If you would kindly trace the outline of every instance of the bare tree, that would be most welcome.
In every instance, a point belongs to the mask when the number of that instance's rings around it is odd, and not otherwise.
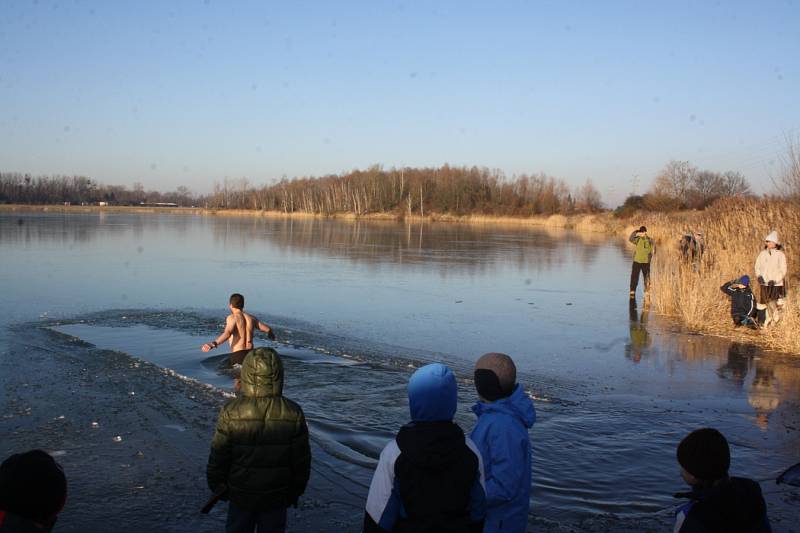
[[[577,208],[589,212],[596,212],[602,210],[602,200],[599,192],[594,185],[590,178],[584,184],[577,192]]]
[[[687,192],[686,202],[689,207],[698,208],[704,208],[722,195],[724,183],[723,177],[719,174],[715,172],[705,170],[694,173],[690,188]]]
[[[654,196],[666,197],[682,206],[687,203],[687,196],[698,169],[686,161],[671,160],[662,170],[657,177],[654,183],[652,192]]]
[[[733,171],[729,171],[722,174],[722,196],[733,197],[737,197],[748,196],[752,194],[748,180],[739,172]]]
[[[781,158],[781,175],[776,179],[773,178],[773,182],[780,195],[792,198],[800,199],[800,136],[792,135],[785,135],[786,147],[786,152]]]

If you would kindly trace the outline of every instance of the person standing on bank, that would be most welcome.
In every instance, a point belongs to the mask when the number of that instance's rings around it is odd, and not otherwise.
[[[785,294],[784,278],[787,272],[786,258],[781,245],[776,231],[772,231],[765,239],[765,246],[758,256],[755,263],[755,271],[760,286],[759,297],[759,310],[768,309],[768,315],[763,322],[765,326],[770,322],[777,322]]]
[[[650,263],[655,252],[655,243],[647,234],[647,230],[645,226],[641,226],[638,230],[631,233],[629,241],[634,244],[636,248],[633,260],[630,283],[630,297],[634,299],[640,271],[643,277],[645,292],[649,291],[650,271]]]
[[[270,348],[260,347],[252,350],[244,359],[241,374],[241,393],[239,397],[228,402],[221,408],[212,442],[206,470],[208,487],[230,503],[225,532],[230,533],[282,533],[286,528],[288,506],[297,506],[299,497],[304,493],[310,474],[311,457],[308,428],[302,408],[295,402],[283,396],[284,374],[282,362],[277,352]]]

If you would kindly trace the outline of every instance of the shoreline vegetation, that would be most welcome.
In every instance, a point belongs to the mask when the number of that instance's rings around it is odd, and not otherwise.
[[[783,352],[800,354],[800,298],[796,289],[800,284],[797,266],[800,262],[800,249],[786,240],[800,233],[800,203],[786,199],[745,197],[719,199],[704,210],[687,210],[667,212],[635,211],[622,218],[608,212],[564,215],[558,214],[528,216],[460,215],[433,213],[411,215],[393,212],[363,213],[318,213],[269,210],[178,207],[43,205],[0,204],[0,212],[100,213],[185,214],[209,216],[237,216],[318,219],[505,225],[572,229],[578,232],[604,233],[624,238],[641,225],[645,225],[657,244],[651,273],[652,305],[660,314],[676,318],[691,331],[752,343]],[[764,236],[776,229],[783,243],[788,263],[786,309],[780,323],[756,332],[732,327],[729,314],[729,300],[718,290],[724,282],[748,273],[754,280],[753,269],[756,257],[763,247]],[[698,261],[693,262],[684,258],[678,245],[681,236],[695,231],[705,234],[706,251]]]

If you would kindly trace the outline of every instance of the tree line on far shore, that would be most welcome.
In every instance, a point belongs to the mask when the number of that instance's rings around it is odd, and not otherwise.
[[[132,190],[122,186],[104,185],[83,176],[33,176],[17,173],[0,173],[0,203],[41,204],[94,204],[105,202],[111,205],[138,205],[145,203],[171,202],[183,206],[196,205],[214,209],[244,209],[327,214],[353,213],[357,215],[384,213],[424,215],[428,213],[466,215],[473,214],[519,216],[597,212],[603,210],[601,195],[589,179],[573,191],[564,180],[543,174],[518,176],[511,179],[506,178],[501,171],[475,167],[453,167],[446,165],[435,168],[406,168],[385,170],[379,166],[338,175],[309,178],[284,179],[264,186],[254,186],[245,178],[215,183],[212,194],[196,197],[184,186],[173,192],[146,191],[137,183]]]
[[[198,198],[187,187],[181,186],[171,192],[146,191],[141,183],[135,183],[132,189],[118,185],[105,185],[84,176],[68,176],[64,175],[38,176],[14,172],[0,172],[0,203],[19,204],[70,204],[74,205],[106,203],[110,205],[140,205],[144,203],[174,203],[181,206],[196,205]]]
[[[370,213],[393,213],[399,216],[434,214],[527,216],[537,214],[568,214],[578,212],[595,212],[603,209],[601,196],[590,180],[573,191],[564,180],[543,174],[518,176],[511,179],[506,178],[501,171],[475,167],[453,167],[446,165],[433,168],[394,168],[386,170],[379,166],[373,166],[365,170],[355,170],[346,174],[311,178],[282,179],[276,183],[257,188],[242,180],[215,185],[213,193],[206,199],[210,208],[236,208],[324,214],[351,213],[362,215]]]
[[[84,176],[34,176],[18,173],[0,172],[0,203],[35,204],[83,204],[134,205],[164,203],[220,209],[274,210],[289,213],[302,212],[326,215],[345,214],[391,213],[397,216],[433,214],[515,216],[592,213],[604,210],[601,195],[590,179],[573,189],[562,179],[542,174],[525,174],[509,178],[500,171],[481,167],[456,167],[445,165],[438,167],[386,169],[376,165],[367,169],[320,177],[287,178],[257,187],[244,178],[215,183],[211,194],[199,196],[182,186],[171,192],[147,191],[139,182],[131,188],[115,185],[104,185]],[[753,196],[747,179],[738,171],[718,172],[699,169],[687,161],[669,161],[657,175],[650,190],[642,195],[631,195],[614,211],[617,216],[626,216],[638,211],[669,211],[685,209],[703,209],[719,198]],[[788,150],[782,161],[782,172],[774,181],[776,195],[800,199],[800,142],[787,139]]]

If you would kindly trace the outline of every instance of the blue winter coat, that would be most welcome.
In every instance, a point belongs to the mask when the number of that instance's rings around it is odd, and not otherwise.
[[[478,402],[472,407],[478,419],[470,437],[481,452],[484,465],[487,507],[484,532],[524,532],[527,526],[531,484],[531,447],[528,431],[534,424],[536,417],[533,403],[521,387],[517,384],[511,395],[493,402]]]

